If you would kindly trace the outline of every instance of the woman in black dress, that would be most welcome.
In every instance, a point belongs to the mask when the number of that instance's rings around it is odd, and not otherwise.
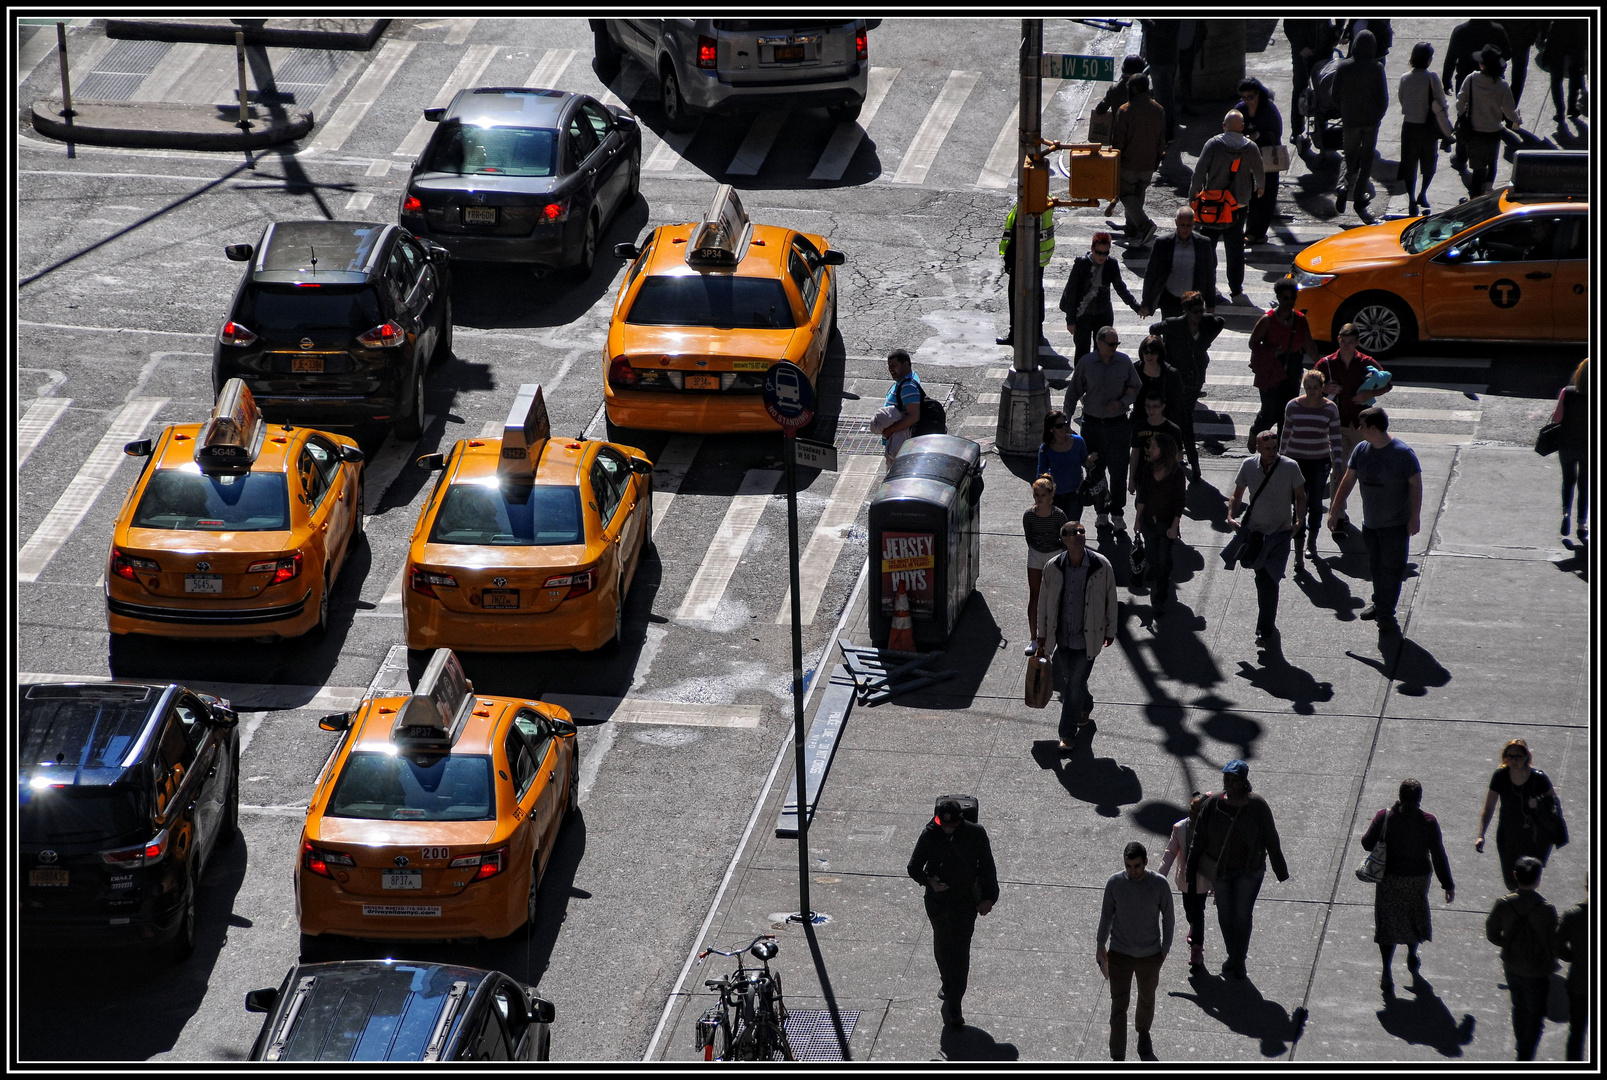
[[[1526,855],[1534,856],[1544,865],[1548,860],[1552,844],[1542,830],[1536,815],[1541,797],[1553,793],[1553,785],[1545,773],[1532,767],[1532,753],[1523,739],[1513,739],[1506,744],[1502,754],[1502,762],[1492,775],[1480,821],[1480,831],[1475,844],[1475,851],[1483,854],[1487,829],[1499,801],[1500,812],[1495,839],[1503,880],[1509,892],[1517,890],[1513,871],[1517,859]]]
[[[1415,984],[1419,979],[1418,944],[1433,940],[1428,897],[1430,868],[1438,879],[1448,904],[1454,900],[1454,887],[1439,825],[1434,816],[1421,810],[1422,786],[1415,778],[1401,782],[1398,801],[1391,808],[1379,810],[1361,839],[1361,847],[1371,852],[1381,840],[1386,845],[1384,875],[1375,888],[1375,942],[1379,946],[1383,967],[1380,986],[1386,998],[1393,995],[1392,961],[1397,945],[1407,945],[1407,966]]]

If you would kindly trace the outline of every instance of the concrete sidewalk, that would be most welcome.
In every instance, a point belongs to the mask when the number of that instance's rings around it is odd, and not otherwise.
[[[981,579],[941,665],[960,671],[948,683],[850,714],[809,835],[813,907],[832,918],[817,931],[839,1007],[857,1012],[851,1046],[855,1060],[1107,1061],[1108,995],[1092,957],[1102,889],[1130,839],[1148,846],[1153,869],[1192,789],[1220,788],[1220,764],[1242,756],[1275,814],[1292,877],[1280,885],[1269,872],[1258,905],[1247,983],[1217,976],[1223,954],[1214,912],[1207,911],[1206,976],[1189,976],[1180,903],[1174,951],[1163,970],[1153,1037],[1161,1061],[1511,1061],[1515,1049],[1498,952],[1483,939],[1484,915],[1503,890],[1493,846],[1482,857],[1471,850],[1484,790],[1505,740],[1526,737],[1568,811],[1573,843],[1553,855],[1541,891],[1561,910],[1580,900],[1592,841],[1588,799],[1593,783],[1588,715],[1589,592],[1581,560],[1555,538],[1556,465],[1524,448],[1476,444],[1418,448],[1425,472],[1423,522],[1401,606],[1404,642],[1382,653],[1372,624],[1354,619],[1369,592],[1359,536],[1339,552],[1325,535],[1316,572],[1285,579],[1280,607],[1283,656],[1253,648],[1254,582],[1221,566],[1225,503],[1239,458],[1206,458],[1206,483],[1192,487],[1177,560],[1178,609],[1150,631],[1148,598],[1122,589],[1120,640],[1096,662],[1091,683],[1099,732],[1066,761],[1054,751],[1058,702],[1040,713],[1021,705],[1026,588],[1019,512],[1031,502],[1027,482],[989,458]],[[1429,988],[1413,994],[1397,955],[1398,999],[1385,1007],[1372,931],[1372,888],[1354,879],[1361,831],[1408,774],[1424,782],[1426,808],[1441,820],[1458,892],[1452,906],[1433,888],[1434,941],[1422,949]],[[943,1028],[922,893],[903,868],[937,793],[978,795],[1004,885],[1000,905],[977,925],[963,1030]],[[703,945],[726,946],[774,931],[792,1010],[824,1008],[802,930],[778,921],[798,907],[796,846],[773,836],[790,768],[780,771]],[[695,966],[676,998],[655,1058],[690,1060],[693,1021],[712,1001],[701,981],[725,971]],[[1561,1060],[1567,1012],[1558,977],[1540,1060]],[[1103,532],[1097,545],[1126,581],[1126,541]],[[854,642],[869,641],[862,591],[843,631]]]

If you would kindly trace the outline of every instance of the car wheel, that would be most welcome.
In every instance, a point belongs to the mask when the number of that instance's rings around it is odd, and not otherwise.
[[[198,900],[198,880],[194,872],[195,856],[192,851],[191,868],[186,872],[185,883],[186,892],[175,936],[169,941],[165,949],[166,957],[171,963],[182,964],[190,958],[195,949]]]
[[[453,324],[451,299],[447,298],[445,306],[440,334],[430,356],[430,362],[432,366],[452,357],[453,341]]]
[[[318,618],[316,623],[308,632],[306,636],[312,641],[321,641],[327,634],[329,623],[330,588],[331,584],[328,570],[326,569],[318,602]]]
[[[238,833],[240,783],[239,768],[239,752],[237,746],[232,754],[231,764],[232,770],[229,790],[226,800],[224,816],[218,841],[220,846],[229,846],[236,840]]]
[[[672,131],[682,133],[691,131],[696,125],[696,120],[688,112],[686,103],[681,94],[676,76],[672,65],[666,64],[661,77],[661,103],[665,114],[667,127]]]
[[[588,215],[583,235],[578,262],[572,268],[571,273],[575,279],[583,281],[589,279],[595,266],[598,230],[596,215]]]
[[[394,423],[394,431],[397,438],[403,440],[416,440],[423,435],[425,384],[425,372],[424,365],[420,363],[415,374],[413,389],[413,398],[409,414]]]
[[[594,70],[605,81],[611,80],[619,73],[621,65],[621,54],[604,27],[598,26],[594,31]]]
[[[1387,294],[1374,294],[1352,300],[1340,309],[1335,321],[1334,336],[1336,341],[1339,327],[1348,322],[1354,323],[1358,333],[1360,350],[1380,359],[1416,338],[1415,319],[1399,300]]]
[[[827,107],[827,114],[833,120],[840,123],[854,121],[859,117],[862,107],[862,102],[854,102],[845,104]]]

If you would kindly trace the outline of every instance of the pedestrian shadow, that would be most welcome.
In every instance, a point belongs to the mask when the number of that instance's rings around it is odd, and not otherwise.
[[[999,1043],[986,1031],[969,1023],[956,1029],[945,1024],[940,1039],[940,1050],[944,1061],[1016,1061],[1021,1057],[1018,1048],[1013,1043]]]
[[[1452,675],[1429,652],[1409,638],[1401,637],[1393,641],[1385,641],[1380,644],[1382,656],[1378,658],[1367,657],[1348,650],[1345,654],[1377,671],[1387,679],[1397,682],[1396,692],[1408,696],[1425,696],[1430,688],[1440,688],[1449,684]]]
[[[1574,574],[1584,581],[1589,581],[1588,543],[1582,543],[1564,538],[1563,543],[1570,551],[1570,555],[1567,559],[1553,560],[1553,564],[1560,571]]]
[[[1196,573],[1205,569],[1205,558],[1198,549],[1181,541],[1174,542],[1172,577],[1174,584],[1187,582],[1193,579]]]
[[[1419,980],[1412,988],[1412,997],[1392,996],[1377,1014],[1380,1024],[1386,1032],[1408,1044],[1428,1046],[1446,1057],[1459,1057],[1474,1038],[1476,1018],[1465,1012],[1459,1021],[1454,1018],[1448,1008],[1426,981]]]
[[[1296,713],[1302,715],[1313,715],[1315,703],[1331,701],[1335,695],[1332,683],[1317,680],[1308,672],[1289,663],[1279,651],[1269,650],[1265,654],[1267,661],[1258,668],[1247,661],[1239,660],[1239,670],[1235,675],[1268,695],[1291,702]]]
[[[1118,764],[1113,758],[1095,758],[1090,744],[1096,734],[1080,736],[1070,756],[1063,759],[1057,740],[1038,740],[1033,743],[1032,756],[1043,769],[1053,771],[1063,787],[1074,798],[1094,805],[1095,812],[1104,817],[1119,817],[1122,806],[1138,803],[1143,798],[1142,785],[1132,767]]]
[[[1185,500],[1185,512],[1190,520],[1208,522],[1214,531],[1225,534],[1232,531],[1227,522],[1228,497],[1210,483],[1198,482],[1188,485]]]
[[[1218,975],[1191,974],[1188,981],[1195,993],[1170,991],[1168,996],[1192,1000],[1208,1015],[1235,1033],[1260,1040],[1262,1056],[1271,1058],[1286,1054],[1303,1029],[1306,1016],[1305,1009],[1297,1007],[1293,1015],[1280,1004],[1264,998],[1251,980],[1229,981]]]
[[[1329,559],[1319,557],[1309,557],[1296,567],[1291,576],[1294,581],[1314,606],[1332,610],[1340,621],[1355,621],[1355,613],[1364,603],[1351,592],[1348,585],[1334,573]]]

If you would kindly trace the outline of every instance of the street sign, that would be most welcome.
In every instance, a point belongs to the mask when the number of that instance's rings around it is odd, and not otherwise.
[[[798,465],[823,471],[834,472],[839,470],[837,448],[833,445],[796,438],[794,442],[795,459]]]
[[[788,438],[792,438],[798,429],[807,425],[813,420],[815,403],[814,390],[805,372],[795,364],[783,361],[772,365],[767,371],[763,388],[763,398],[767,411],[783,430]]]
[[[1115,82],[1115,58],[1072,54],[1044,54],[1041,59],[1041,77],[1070,80],[1101,81]]]

